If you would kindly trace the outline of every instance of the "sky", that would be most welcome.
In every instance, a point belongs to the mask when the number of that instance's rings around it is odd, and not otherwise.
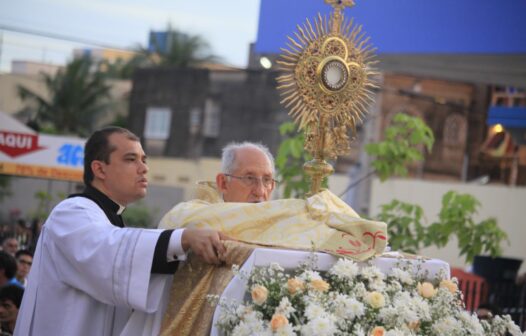
[[[168,23],[174,28],[193,35],[199,35],[208,41],[214,54],[220,57],[224,63],[242,67],[246,66],[248,59],[249,43],[256,41],[260,0],[230,0],[226,1],[208,0],[194,1],[180,0],[5,0],[0,0],[0,71],[9,73],[12,60],[28,60],[62,65],[72,58],[72,49],[77,48],[84,48],[92,46],[14,32],[10,31],[9,27],[67,36],[123,48],[129,48],[139,45],[146,46],[150,30],[166,30]]]

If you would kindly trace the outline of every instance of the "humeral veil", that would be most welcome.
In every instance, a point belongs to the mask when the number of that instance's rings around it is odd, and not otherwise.
[[[345,203],[329,191],[325,190],[306,199],[286,199],[254,204],[250,203],[224,203],[212,183],[200,183],[197,194],[199,199],[179,204],[166,214],[160,224],[160,228],[176,228],[183,227],[218,229],[241,243],[227,242],[227,263],[222,266],[211,266],[192,258],[179,270],[174,279],[166,313],[163,319],[162,335],[193,335],[209,333],[214,309],[206,301],[206,295],[212,294],[220,295],[233,276],[231,269],[232,264],[240,265],[247,259],[255,245],[261,245],[289,249],[313,250],[325,252],[359,261],[363,261],[383,252],[387,243],[387,227],[385,223],[362,219]]]

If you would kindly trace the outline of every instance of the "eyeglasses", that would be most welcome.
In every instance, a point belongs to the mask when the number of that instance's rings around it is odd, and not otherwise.
[[[270,188],[274,186],[274,185],[277,181],[273,179],[274,178],[268,176],[258,177],[250,175],[242,176],[238,176],[227,174],[224,175],[230,177],[235,178],[241,180],[242,183],[248,187],[253,187],[257,186],[260,182],[266,188]]]

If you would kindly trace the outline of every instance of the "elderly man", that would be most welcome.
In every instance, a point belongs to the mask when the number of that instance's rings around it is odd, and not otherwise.
[[[220,294],[227,285],[232,275],[228,266],[233,264],[242,265],[251,253],[254,244],[284,248],[311,250],[313,249],[346,256],[358,260],[364,260],[383,251],[385,246],[386,224],[362,219],[345,203],[327,190],[321,192],[306,199],[283,199],[270,201],[270,196],[275,186],[272,156],[265,147],[255,144],[243,143],[229,145],[223,150],[222,171],[216,178],[216,185],[200,183],[196,199],[179,203],[164,216],[160,223],[161,228],[199,228],[220,229],[239,241],[227,243],[225,259],[226,267],[217,269],[195,263],[189,263],[179,270],[181,276],[175,277],[169,299],[171,303],[166,312],[162,328],[164,335],[188,335],[207,334],[211,326],[213,310],[206,306],[206,294]],[[177,290],[185,286],[189,288],[185,291]]]
[[[13,236],[9,236],[5,238],[2,243],[2,250],[8,253],[13,256],[15,256],[15,254],[17,251],[19,247],[19,244],[17,239]]]
[[[255,203],[264,201],[268,201],[275,186],[274,173],[274,160],[272,155],[266,146],[259,144],[247,142],[241,143],[232,143],[228,145],[223,149],[222,162],[222,172],[216,176],[217,189],[225,202],[244,202]]]
[[[37,246],[33,265],[15,329],[15,335],[133,335],[158,334],[152,327],[156,321],[147,321],[149,315],[162,310],[161,300],[180,260],[185,259],[188,248],[209,263],[220,263],[218,255],[225,251],[220,234],[214,230],[187,229],[183,230],[161,230],[125,228],[121,215],[127,205],[145,196],[148,187],[146,157],[138,137],[126,129],[115,127],[108,127],[94,133],[85,144],[84,169],[84,180],[86,187],[82,194],[74,195],[58,204],[51,212],[42,230]]]

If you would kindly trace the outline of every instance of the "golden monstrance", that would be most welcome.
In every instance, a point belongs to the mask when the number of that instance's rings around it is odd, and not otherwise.
[[[369,37],[365,37],[361,25],[354,25],[352,19],[346,20],[343,14],[343,8],[354,6],[354,0],[324,0],[334,8],[329,18],[319,15],[312,22],[307,19],[303,26],[298,25],[293,37],[288,37],[287,49],[283,48],[278,63],[283,74],[278,77],[278,89],[283,98],[281,102],[288,109],[298,126],[305,134],[305,148],[314,158],[305,164],[304,169],[311,179],[310,196],[320,191],[322,181],[334,171],[331,165],[324,160],[350,153],[349,128],[355,135],[357,123],[361,121],[369,105],[373,100],[373,89],[377,87],[372,81],[372,77],[378,74],[372,67],[376,62],[372,60],[375,50],[369,43]]]

